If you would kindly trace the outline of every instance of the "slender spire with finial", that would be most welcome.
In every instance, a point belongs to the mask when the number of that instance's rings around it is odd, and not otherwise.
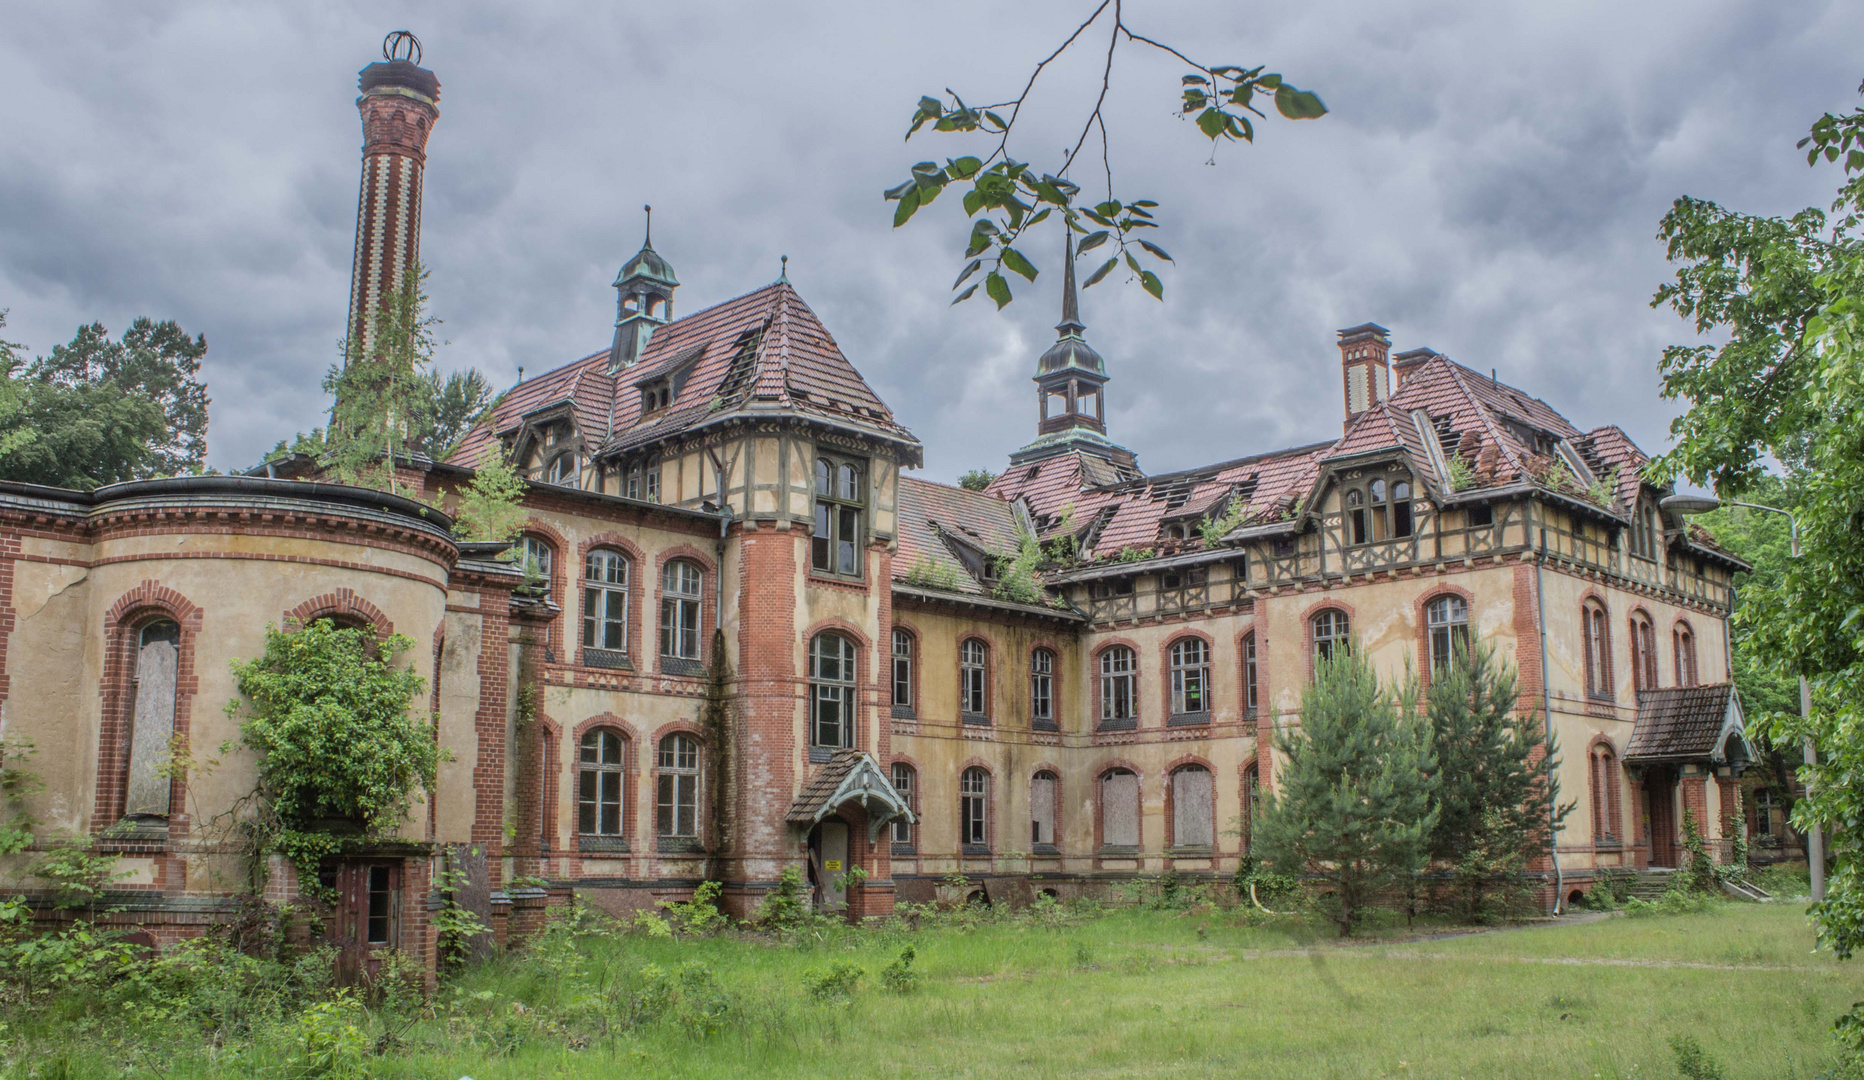
[[[778,280],[779,283],[789,283],[787,276],[787,266],[788,258],[787,254],[780,255],[781,269],[780,276]]]
[[[644,242],[644,248],[651,248],[651,205],[644,205],[644,211],[646,216],[646,220]]]
[[[1065,230],[1064,282],[1062,310],[1062,320],[1056,327],[1064,336],[1070,333],[1079,334],[1085,327],[1079,317],[1075,270],[1074,266],[1075,256],[1071,231]]]

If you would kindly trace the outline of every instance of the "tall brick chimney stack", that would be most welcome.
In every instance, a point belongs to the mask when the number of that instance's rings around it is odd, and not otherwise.
[[[1345,411],[1345,425],[1349,427],[1356,417],[1389,397],[1389,362],[1390,342],[1388,329],[1373,323],[1368,323],[1338,331],[1343,371]]]
[[[419,66],[422,48],[413,34],[400,30],[385,37],[382,60],[360,71],[358,106],[364,135],[360,189],[347,334],[351,344],[350,355],[372,355],[372,315],[400,288],[405,271],[418,261],[422,187],[426,142],[438,115],[439,82],[433,73]]]

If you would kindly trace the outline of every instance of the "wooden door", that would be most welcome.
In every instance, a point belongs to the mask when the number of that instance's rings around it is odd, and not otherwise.
[[[1658,768],[1647,775],[1645,786],[1648,838],[1650,846],[1650,865],[1654,867],[1673,868],[1677,866],[1677,819],[1675,809],[1676,780],[1673,771]]]
[[[384,954],[396,946],[399,938],[399,903],[403,869],[400,861],[347,861],[337,865],[333,883],[338,895],[334,932],[335,943],[339,949],[338,978],[343,985],[366,985],[379,977]]]

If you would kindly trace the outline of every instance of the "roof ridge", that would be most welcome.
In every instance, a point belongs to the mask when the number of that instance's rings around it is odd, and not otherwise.
[[[1507,456],[1511,465],[1517,470],[1522,470],[1522,464],[1508,447],[1486,405],[1478,400],[1474,392],[1463,379],[1463,373],[1468,372],[1480,376],[1459,363],[1443,358],[1453,382],[1477,415],[1491,442],[1498,447],[1498,452]]]

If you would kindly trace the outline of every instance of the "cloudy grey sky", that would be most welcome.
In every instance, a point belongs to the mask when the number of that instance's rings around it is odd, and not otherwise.
[[[787,252],[793,281],[883,397],[926,444],[927,477],[995,466],[1034,432],[1032,368],[1056,321],[1060,253],[1032,250],[1044,274],[1001,315],[982,299],[946,306],[966,230],[955,201],[942,201],[896,232],[880,196],[915,160],[967,151],[953,135],[900,140],[916,97],[949,85],[973,100],[1007,97],[1092,3],[483,3],[109,3],[9,4],[0,35],[0,308],[11,309],[5,336],[44,353],[91,319],[117,330],[138,314],[171,319],[208,337],[212,464],[242,468],[279,439],[318,422],[347,302],[360,142],[354,79],[389,29],[414,29],[444,89],[427,172],[423,247],[446,368],[478,366],[500,387],[607,345],[616,267],[640,245],[640,205],[656,205],[656,244],[683,280],[676,309],[687,313],[770,281]],[[1339,430],[1336,329],[1372,319],[1391,328],[1397,349],[1427,345],[1535,391],[1583,427],[1617,422],[1648,450],[1661,450],[1675,405],[1658,399],[1657,357],[1685,328],[1647,302],[1667,271],[1654,229],[1670,201],[1685,192],[1761,213],[1826,203],[1837,177],[1807,168],[1793,144],[1820,112],[1850,108],[1863,70],[1864,5],[1828,1],[1198,4],[1128,0],[1129,23],[1211,62],[1263,63],[1323,95],[1334,112],[1316,123],[1263,122],[1255,147],[1226,146],[1207,166],[1208,144],[1174,114],[1180,66],[1122,48],[1108,113],[1121,194],[1161,201],[1159,241],[1176,256],[1163,305],[1110,278],[1083,300],[1090,338],[1110,361],[1110,432],[1159,472],[1326,436]],[[1052,169],[1079,122],[1095,73],[1083,62],[1039,86],[1019,155]]]

